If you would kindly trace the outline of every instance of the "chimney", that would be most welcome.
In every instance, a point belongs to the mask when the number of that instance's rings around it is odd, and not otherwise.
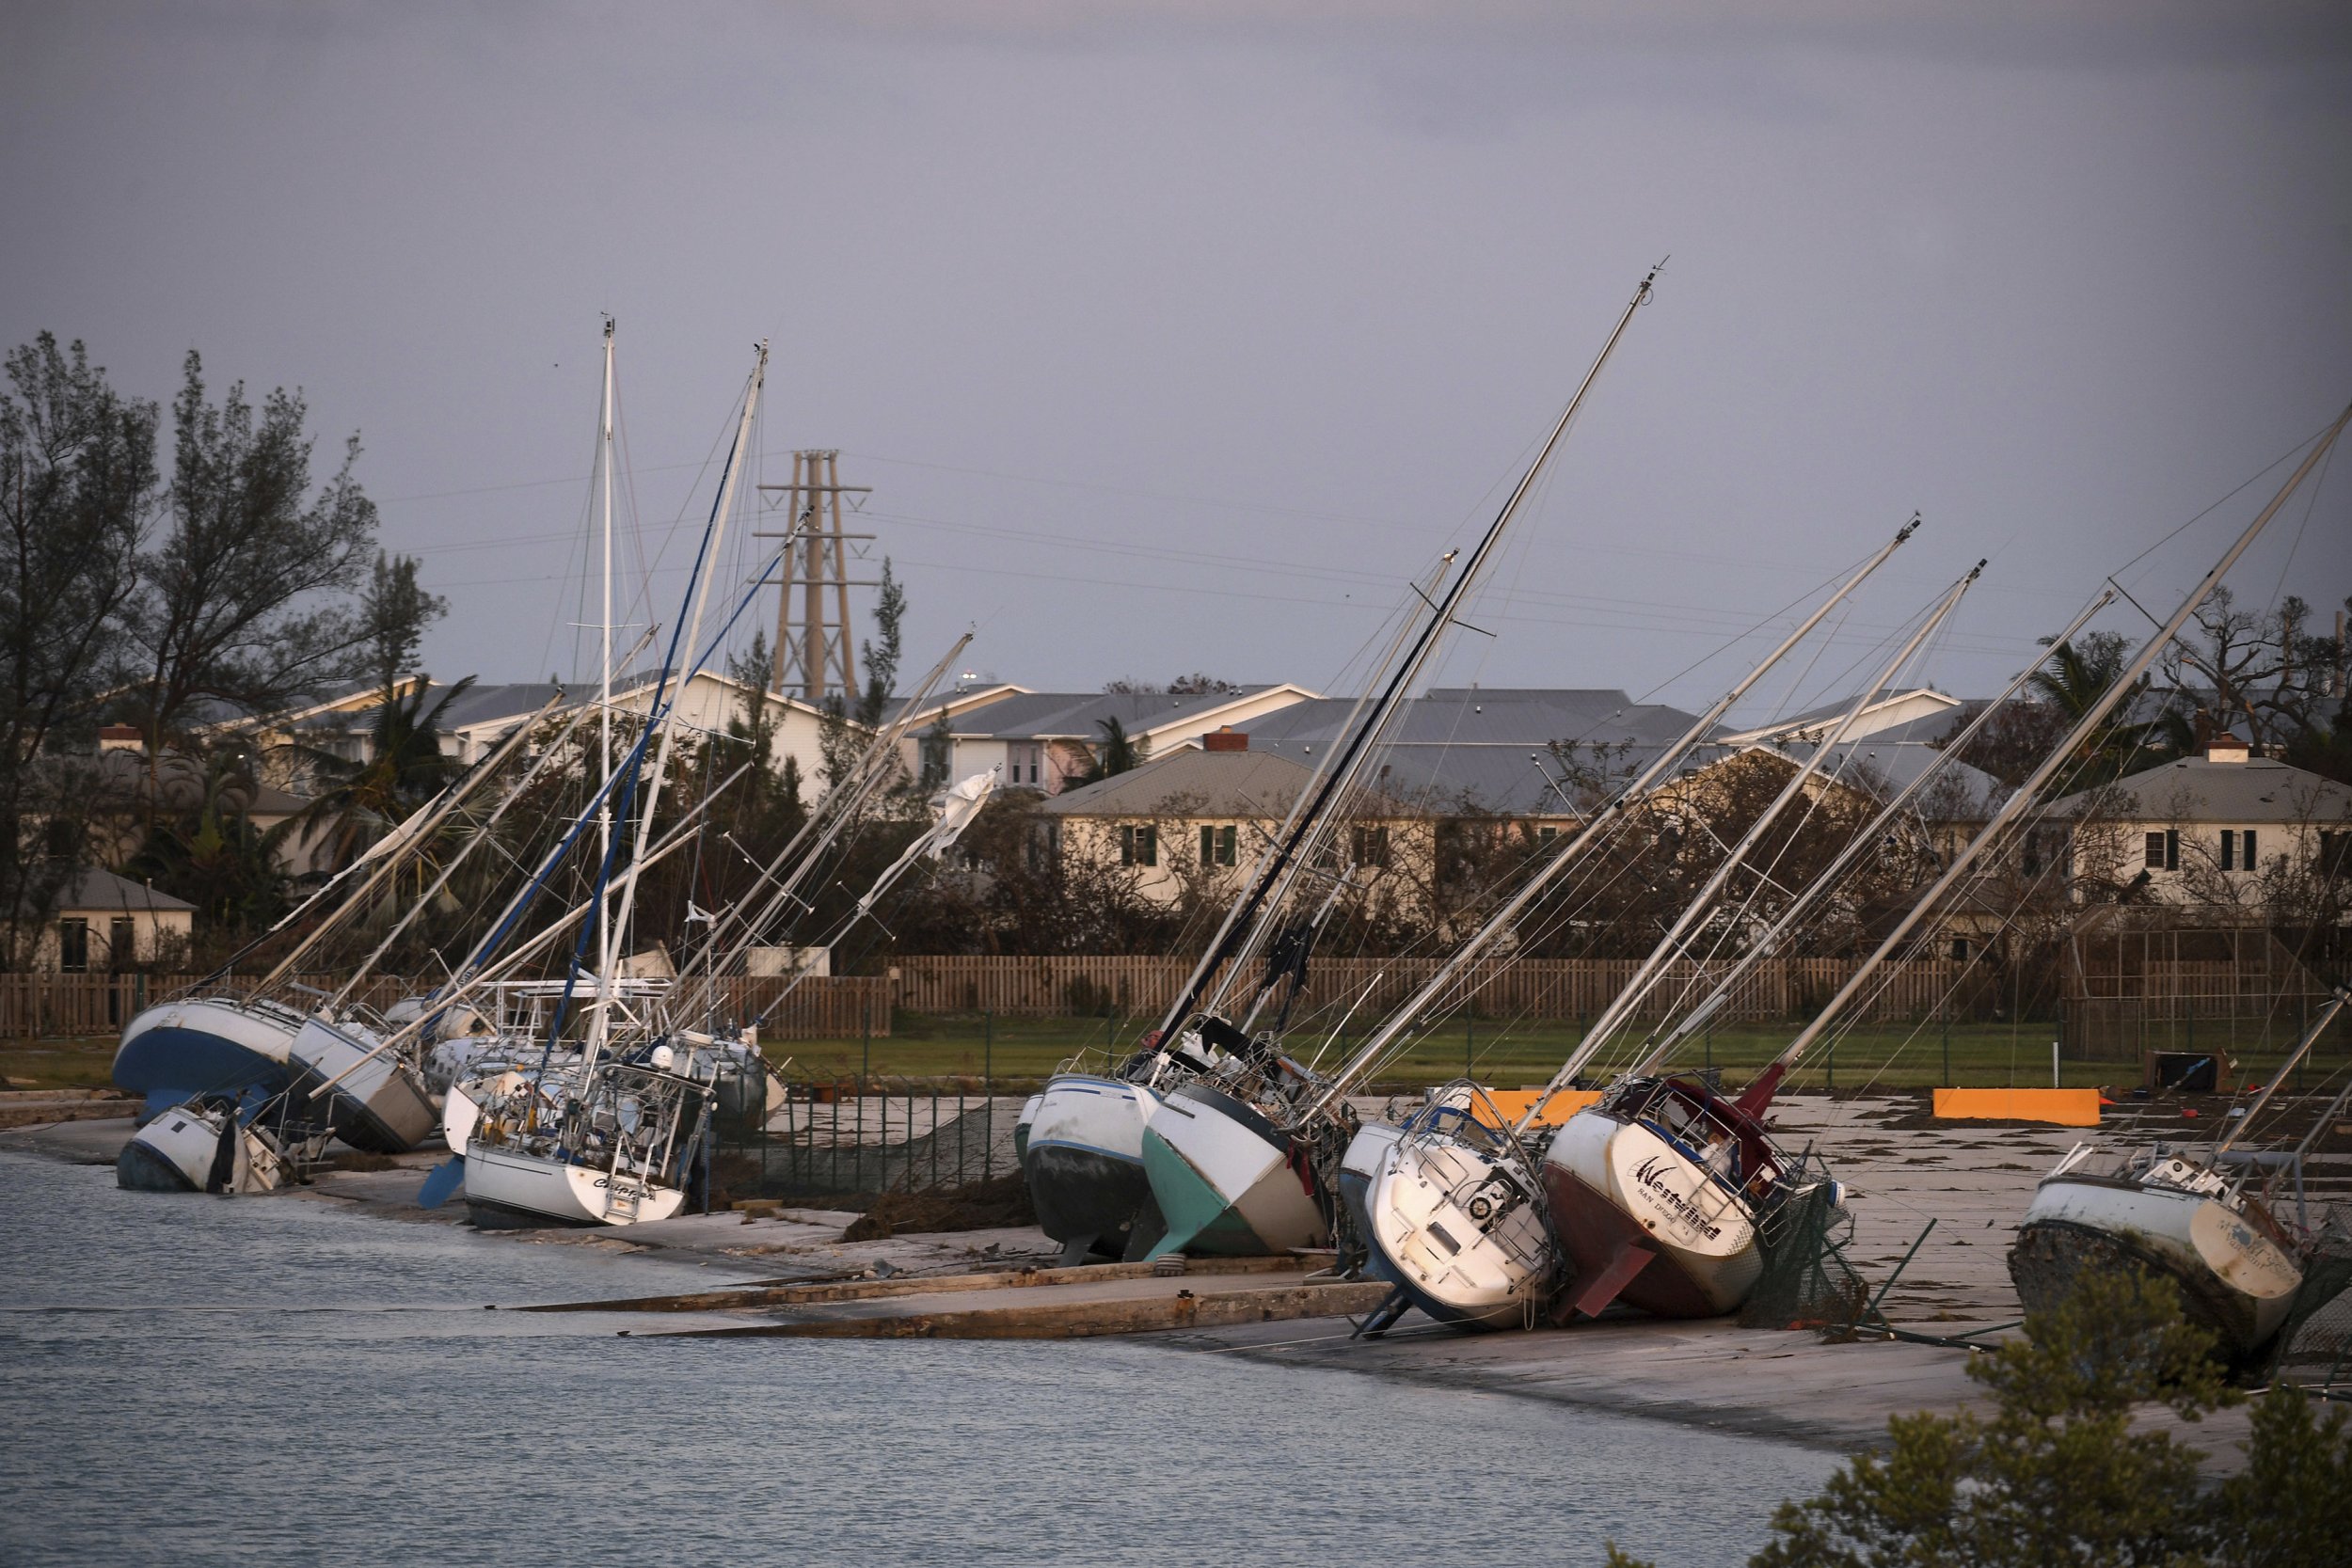
[[[1248,751],[1248,736],[1247,733],[1234,731],[1231,725],[1223,725],[1216,731],[1201,736],[1202,750],[1213,752],[1240,752]]]
[[[99,749],[103,752],[119,751],[143,752],[145,748],[143,732],[137,726],[123,724],[103,726],[98,733]]]
[[[2244,763],[2249,758],[2249,745],[2224,729],[2215,734],[2208,742],[2204,751],[2204,759],[2212,763]]]

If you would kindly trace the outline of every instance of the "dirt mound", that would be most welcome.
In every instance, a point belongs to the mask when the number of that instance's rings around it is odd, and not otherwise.
[[[1025,1177],[1014,1173],[961,1187],[918,1194],[884,1193],[866,1199],[865,1214],[843,1233],[844,1242],[876,1240],[906,1232],[941,1232],[1016,1227],[1035,1224],[1036,1218]]]

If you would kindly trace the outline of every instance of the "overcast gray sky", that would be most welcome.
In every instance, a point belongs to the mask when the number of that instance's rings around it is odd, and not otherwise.
[[[389,546],[417,553],[453,609],[425,650],[436,674],[528,679],[574,666],[601,311],[619,318],[625,432],[646,557],[699,508],[755,339],[774,345],[760,441],[773,480],[795,447],[835,447],[911,592],[910,662],[976,626],[975,667],[1038,688],[1091,689],[1119,674],[1330,682],[1435,553],[1484,521],[1649,262],[1673,258],[1478,609],[1448,680],[1618,687],[1697,702],[1733,672],[1692,660],[1867,550],[1916,508],[1928,522],[1807,679],[1818,689],[1979,555],[1992,562],[1931,673],[1951,689],[1986,690],[2114,570],[2234,490],[2233,502],[2133,569],[2134,592],[2178,594],[2280,475],[2239,490],[2352,401],[2352,7],[2323,5],[1846,4],[1096,6],[1037,1],[1002,7],[10,5],[0,56],[0,338],[82,337],[120,385],[167,402],[191,345],[215,379],[303,386],[327,445],[357,428]],[[2240,572],[2248,597],[2296,591],[2331,608],[2352,590],[2352,457]],[[681,575],[654,581],[666,615]]]

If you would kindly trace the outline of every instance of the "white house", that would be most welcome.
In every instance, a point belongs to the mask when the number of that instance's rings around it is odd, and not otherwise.
[[[37,945],[32,966],[37,970],[62,973],[101,973],[186,954],[192,936],[195,905],[100,868],[79,873],[59,894],[55,915]]]
[[[2226,734],[2212,739],[2202,754],[2163,764],[2052,804],[2052,816],[2074,820],[2072,869],[2079,886],[2136,885],[2165,903],[2256,913],[2308,874],[2325,878],[2352,875],[2352,788],[2275,759],[2253,757],[2245,742]]]
[[[935,777],[958,779],[1001,768],[1004,784],[1054,796],[1082,781],[1092,766],[1108,720],[1116,720],[1129,738],[1155,756],[1198,744],[1201,735],[1223,728],[1245,729],[1263,717],[1316,696],[1305,687],[1279,682],[1228,693],[1041,693],[1008,686],[938,699],[913,716],[908,741],[911,764]]]

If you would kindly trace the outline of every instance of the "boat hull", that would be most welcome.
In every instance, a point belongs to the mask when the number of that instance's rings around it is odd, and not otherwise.
[[[1435,1320],[1464,1328],[1529,1327],[1554,1259],[1536,1195],[1498,1160],[1449,1138],[1412,1137],[1399,1141],[1387,1151],[1368,1196],[1370,1246],[1381,1264],[1380,1276],[1393,1280],[1415,1307]]]
[[[205,1111],[183,1105],[167,1109],[138,1129],[117,1156],[118,1184],[124,1189],[161,1192],[218,1192],[235,1190],[243,1163],[243,1134],[227,1110]]]
[[[125,1025],[111,1069],[115,1086],[145,1097],[151,1111],[165,1110],[200,1093],[259,1091],[264,1098],[288,1086],[292,1074],[287,1053],[303,1021],[286,1009],[215,999],[164,1003],[141,1011]]]
[[[1023,1165],[1041,1230],[1063,1244],[1082,1243],[1115,1256],[1124,1251],[1135,1220],[1152,1194],[1141,1152],[1149,1096],[1136,1086],[1114,1079],[1065,1074],[1053,1079],[1037,1101],[1024,1148]]]
[[[1568,1118],[1548,1147],[1542,1178],[1557,1243],[1572,1275],[1565,1300],[1574,1307],[1595,1281],[1613,1280],[1639,1251],[1649,1258],[1608,1297],[1654,1315],[1679,1318],[1719,1317],[1742,1306],[1761,1273],[1762,1259],[1753,1218],[1740,1199],[1714,1181],[1697,1163],[1651,1129],[1587,1107]]]
[[[1338,1180],[1341,1201],[1356,1239],[1365,1246],[1365,1268],[1376,1277],[1395,1281],[1382,1271],[1386,1266],[1377,1250],[1369,1245],[1370,1227],[1368,1201],[1371,1186],[1390,1150],[1395,1147],[1403,1130],[1392,1122],[1367,1122],[1360,1125],[1343,1155]]]
[[[1043,1097],[1041,1093],[1028,1097],[1015,1121],[1012,1139],[1016,1161],[1025,1171],[1027,1145],[1037,1111]]]
[[[2010,1270],[2027,1312],[2049,1311],[2088,1274],[2137,1267],[2160,1274],[2178,1284],[2187,1318],[2217,1334],[2222,1354],[2234,1361],[2253,1356],[2282,1325],[2302,1278],[2302,1270],[2286,1251],[2226,1204],[2198,1194],[2144,1186],[2131,1180],[2065,1175],[2045,1180],[2038,1189],[2008,1258]]]
[[[358,1149],[385,1154],[407,1152],[431,1134],[439,1117],[421,1073],[392,1052],[369,1056],[377,1041],[364,1034],[355,1034],[313,1019],[306,1021],[288,1049],[298,1098],[333,1080],[339,1080],[324,1099],[324,1112],[339,1137]]]
[[[1275,1126],[1244,1102],[1204,1085],[1192,1084],[1173,1091],[1153,1109],[1142,1137],[1142,1158],[1152,1195],[1168,1228],[1152,1251],[1154,1257],[1174,1253],[1233,1256],[1274,1255],[1327,1244],[1327,1226],[1306,1178],[1292,1163],[1288,1141]]]
[[[648,1223],[675,1216],[687,1201],[684,1190],[522,1152],[476,1143],[466,1149],[465,1192],[471,1217],[485,1228],[572,1227],[596,1227]]]

